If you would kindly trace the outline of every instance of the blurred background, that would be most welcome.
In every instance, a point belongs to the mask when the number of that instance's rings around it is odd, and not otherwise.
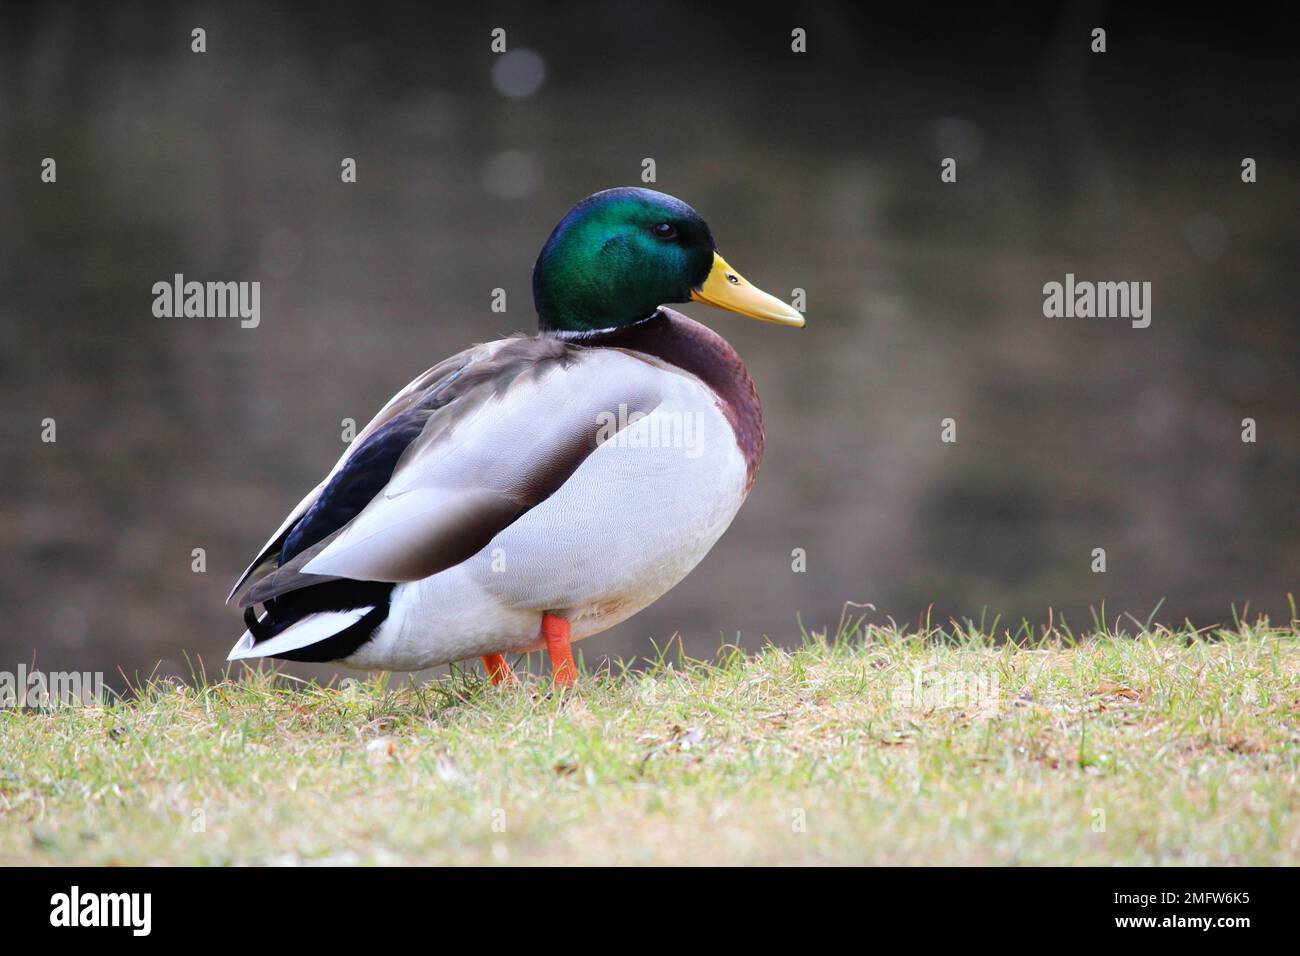
[[[222,605],[232,580],[286,513],[342,453],[342,419],[363,422],[413,375],[467,345],[534,327],[529,275],[541,242],[571,204],[599,188],[639,183],[643,158],[655,159],[658,188],[690,202],[709,220],[723,253],[756,284],[781,296],[806,288],[808,328],[796,334],[690,305],[744,355],[766,405],[768,451],[758,483],[731,530],[690,578],[649,610],[581,648],[588,660],[644,655],[679,632],[690,653],[798,639],[798,626],[834,625],[846,600],[874,603],[876,621],[968,616],[1090,625],[1090,607],[1170,622],[1230,622],[1233,604],[1283,620],[1300,577],[1300,330],[1295,287],[1300,250],[1300,100],[1290,28],[1254,7],[1229,22],[1140,5],[1044,4],[966,8],[799,3],[763,10],[682,2],[622,4],[485,4],[475,13],[413,4],[5,4],[0,19],[0,583],[0,666],[188,675],[187,655],[216,666],[242,630],[238,612]],[[1043,318],[1042,285],[1069,272],[1082,279],[1151,281],[1153,322]],[[155,318],[151,286],[178,273],[191,280],[261,281],[261,320]],[[1257,159],[1258,184],[1241,183],[1241,158]],[[357,159],[357,183],[340,183],[341,158]],[[1107,29],[1107,53],[1088,51],[1093,27]],[[958,160],[958,182],[940,183],[942,158]],[[57,158],[57,184],[39,181],[45,156]],[[941,419],[956,419],[957,443],[940,442]],[[190,52],[192,28],[206,29],[207,53]],[[1257,420],[1257,443],[1240,441],[1242,418]],[[807,30],[807,54],[791,53],[793,28]],[[507,290],[507,313],[489,310],[494,287]],[[490,52],[495,27],[506,29],[508,53]],[[42,419],[56,419],[57,443],[41,442]],[[1107,573],[1090,571],[1096,547],[1106,548]],[[792,549],[806,549],[807,572],[792,572]],[[192,571],[193,548],[205,549],[206,572]]]

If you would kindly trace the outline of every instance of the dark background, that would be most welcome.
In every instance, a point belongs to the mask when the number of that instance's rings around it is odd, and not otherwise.
[[[184,654],[219,663],[243,627],[223,600],[231,581],[286,512],[342,452],[340,419],[366,420],[390,394],[424,368],[471,343],[532,327],[530,270],[542,240],[571,203],[600,188],[638,183],[643,157],[657,160],[657,187],[690,202],[710,221],[724,255],[753,282],[779,295],[807,288],[808,328],[795,333],[688,306],[731,340],[748,362],[768,412],[768,453],[756,488],[728,534],[688,580],[646,612],[581,648],[587,657],[641,655],[679,631],[692,654],[709,655],[723,638],[750,646],[837,621],[844,600],[874,602],[874,620],[981,615],[1090,624],[1090,606],[1171,622],[1230,621],[1232,604],[1284,619],[1300,566],[1297,281],[1300,106],[1291,21],[1251,5],[1213,17],[1135,5],[912,6],[789,4],[759,9],[681,4],[486,4],[478,14],[424,4],[8,4],[0,15],[0,666],[189,673]],[[245,331],[235,319],[155,319],[151,286],[179,271],[188,279],[262,282],[262,326]],[[1153,322],[1043,318],[1041,286],[1069,271],[1082,279],[1152,281]],[[511,61],[489,52],[492,28],[506,28]],[[541,56],[545,82],[526,91],[529,57]],[[1108,53],[1088,52],[1092,27],[1108,29]],[[939,182],[942,157],[958,159],[958,183]],[[343,156],[358,160],[358,183],[339,182]],[[44,156],[57,158],[58,184],[39,182]],[[939,442],[941,418],[957,419],[957,444]],[[790,52],[791,28],[808,30],[808,53]],[[206,28],[208,53],[190,53],[192,27]],[[1240,182],[1244,156],[1258,160],[1259,183]],[[1108,573],[1090,573],[1092,548],[1107,549]],[[507,289],[509,312],[490,312],[491,289]],[[40,442],[42,418],[57,419],[58,443]],[[1245,416],[1258,420],[1258,443],[1239,441]],[[207,573],[190,571],[194,547],[207,549]],[[808,573],[790,571],[795,547],[807,549]]]

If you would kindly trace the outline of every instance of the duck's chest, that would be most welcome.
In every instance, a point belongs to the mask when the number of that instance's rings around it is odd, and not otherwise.
[[[499,534],[492,544],[503,559],[517,558],[509,573],[481,577],[484,585],[510,604],[551,608],[559,600],[567,607],[622,600],[649,603],[682,578],[707,553],[736,515],[749,489],[748,466],[729,420],[700,383],[683,377],[655,410],[630,422],[597,448],[558,492]]]
[[[701,404],[713,403],[727,421],[730,434],[745,462],[747,489],[755,480],[764,452],[764,418],[756,387],[742,359],[727,341],[707,327],[671,309],[661,308],[656,318],[636,325],[610,331],[593,338],[593,343],[608,348],[616,348],[649,357],[696,379],[708,393],[697,401]]]

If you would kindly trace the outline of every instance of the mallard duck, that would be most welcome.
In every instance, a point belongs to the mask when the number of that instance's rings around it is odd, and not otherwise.
[[[721,336],[663,304],[699,301],[766,322],[802,328],[801,312],[749,283],[718,254],[709,226],[691,207],[673,197],[643,188],[617,188],[596,193],[570,209],[545,242],[532,274],[539,333],[474,346],[424,372],[392,398],[355,438],[329,473],[287,516],[234,586],[248,628],[229,654],[230,661],[263,658],[332,663],[362,670],[410,671],[481,656],[494,684],[515,680],[504,655],[547,649],[556,684],[573,684],[577,674],[570,643],[609,629],[658,599],[694,568],[729,526],[754,482],[764,449],[763,416],[756,389],[739,355]]]

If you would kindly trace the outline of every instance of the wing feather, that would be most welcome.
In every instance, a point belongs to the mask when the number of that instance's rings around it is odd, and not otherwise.
[[[353,454],[367,442],[381,427],[420,402],[426,402],[442,388],[451,383],[467,366],[481,360],[496,346],[503,343],[491,343],[485,346],[475,346],[447,359],[425,371],[392,397],[357,435],[340,457],[327,476],[300,501],[266,542],[235,583],[226,600],[228,604],[246,583],[280,550],[291,531],[313,506],[334,477],[342,471]]]
[[[598,444],[641,413],[650,413],[662,400],[662,366],[622,351],[582,348],[550,339],[510,339],[447,369],[467,353],[431,370],[402,392],[366,428],[367,450],[360,440],[272,538],[249,572],[270,561],[276,544],[284,549],[274,567],[250,587],[239,603],[246,606],[333,578],[393,582],[421,579],[465,560],[486,546],[496,534],[561,487]],[[331,509],[331,502],[349,499],[370,501],[358,510]],[[400,447],[400,455],[380,454],[376,441]],[[391,474],[377,476],[374,469],[392,466]],[[294,527],[312,521],[308,534]]]

